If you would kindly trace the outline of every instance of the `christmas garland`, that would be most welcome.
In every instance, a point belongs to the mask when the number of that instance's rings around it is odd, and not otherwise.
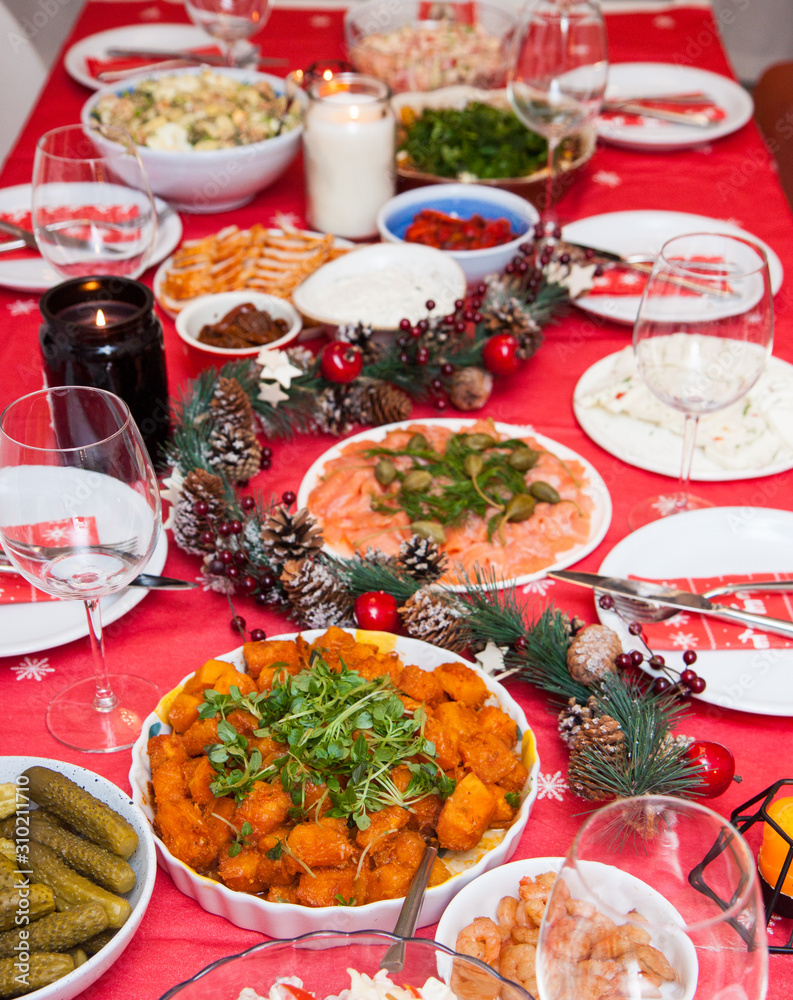
[[[551,607],[527,623],[513,588],[502,589],[496,578],[479,575],[454,591],[439,584],[446,558],[432,539],[418,534],[403,542],[396,558],[371,551],[348,560],[324,553],[322,533],[308,510],[292,510],[296,497],[290,490],[278,499],[237,490],[271,461],[272,451],[258,442],[257,429],[274,438],[314,430],[343,434],[356,424],[380,424],[407,419],[414,398],[433,399],[437,408],[477,409],[487,401],[495,375],[514,371],[542,342],[542,327],[569,301],[571,285],[580,277],[567,261],[525,253],[500,276],[478,287],[470,300],[457,302],[454,315],[401,324],[399,336],[388,346],[379,346],[365,326],[344,327],[317,357],[300,347],[283,352],[263,350],[254,362],[237,362],[203,372],[187,389],[174,407],[174,427],[168,454],[172,468],[163,496],[172,503],[168,522],[179,548],[202,558],[202,575],[206,588],[284,611],[303,628],[355,625],[405,631],[408,635],[452,650],[472,652],[495,677],[523,679],[547,693],[559,714],[559,733],[570,749],[569,786],[587,801],[647,794],[706,795],[700,767],[685,739],[673,737],[691,686],[649,651],[624,654],[615,633],[601,625],[585,626]],[[670,676],[653,681],[635,669],[645,658]],[[244,619],[235,614],[231,625],[253,641],[266,637],[261,629],[246,630]]]

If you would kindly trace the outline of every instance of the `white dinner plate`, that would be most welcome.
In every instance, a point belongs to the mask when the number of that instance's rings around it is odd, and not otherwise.
[[[81,600],[63,600],[21,604],[0,604],[0,657],[19,656],[60,646],[88,635],[86,611]],[[129,587],[100,601],[103,627],[115,622],[139,604],[149,592],[145,587]],[[143,573],[159,574],[165,563],[168,549],[166,532],[161,530],[156,547]]]
[[[428,672],[445,663],[460,662],[478,674],[490,691],[487,703],[498,707],[517,723],[520,745],[516,748],[529,772],[517,815],[509,828],[488,830],[478,845],[468,852],[448,851],[443,860],[453,875],[449,880],[426,890],[417,926],[427,926],[436,922],[449,902],[462,887],[482,873],[509,860],[516,850],[537,796],[540,764],[533,732],[522,709],[505,688],[478,667],[455,653],[413,638],[348,628],[344,630],[361,642],[375,643],[382,652],[396,652],[404,664],[413,664]],[[283,938],[294,937],[316,930],[358,931],[371,929],[392,931],[404,900],[400,898],[383,900],[358,906],[311,907],[292,903],[274,903],[261,896],[230,889],[222,883],[199,874],[173,855],[155,833],[161,865],[170,875],[179,890],[194,899],[207,911],[223,917],[240,927]],[[154,817],[148,742],[151,736],[173,732],[167,717],[175,695],[193,674],[189,674],[175,689],[164,696],[153,713],[144,720],[141,733],[132,750],[132,763],[129,775],[133,801],[151,821]],[[309,644],[326,632],[321,628],[270,638],[292,640],[301,634]],[[243,648],[215,657],[233,663],[238,671],[244,672]]]
[[[725,118],[706,127],[698,127],[645,118],[642,125],[629,125],[613,117],[597,119],[596,127],[599,138],[612,144],[638,150],[658,151],[679,149],[703,144],[730,134],[743,126],[751,119],[753,112],[753,100],[744,88],[728,77],[698,68],[673,64],[636,62],[610,65],[605,100],[618,100],[630,97],[653,97],[658,95],[701,91],[726,112]]]
[[[107,85],[93,77],[88,68],[87,59],[106,59],[108,49],[115,47],[134,49],[156,49],[168,51],[211,47],[215,43],[208,34],[195,25],[173,23],[169,24],[134,24],[104,31],[85,37],[70,47],[65,54],[64,63],[66,70],[73,79],[91,89],[98,89]]]
[[[599,572],[604,575],[624,578],[630,575],[663,580],[689,576],[704,577],[733,574],[788,572],[793,564],[793,512],[759,507],[724,507],[693,511],[667,517],[651,523],[630,534],[614,547],[600,566]],[[705,679],[707,687],[699,699],[720,708],[774,716],[793,717],[793,649],[762,649],[763,634],[746,635],[747,649],[697,651],[696,672]],[[629,634],[626,622],[613,612],[602,609],[594,602],[599,619],[618,633],[626,651],[636,647],[636,639]],[[665,653],[667,663],[682,670],[682,659],[675,653]]]
[[[666,427],[622,413],[613,413],[598,405],[585,405],[583,401],[614,382],[614,372],[618,365],[621,373],[625,359],[624,352],[632,353],[631,346],[598,361],[585,371],[576,385],[573,396],[574,413],[581,427],[592,440],[615,457],[633,466],[663,475],[679,477],[683,450],[682,428],[684,417],[682,413],[677,413],[681,433],[676,433]],[[735,405],[743,408],[747,399],[751,401],[752,410],[771,415],[775,412],[779,420],[789,420],[788,426],[793,428],[793,365],[772,356],[769,360],[764,374],[745,399]],[[729,468],[719,462],[700,445],[695,449],[691,478],[698,481],[729,481],[749,479],[776,474],[793,468],[793,429],[788,438],[789,446],[779,437],[780,447],[771,460],[755,467]],[[673,410],[657,401],[657,406],[674,414]],[[700,442],[705,428],[703,424],[698,432]],[[706,420],[720,417],[721,410]],[[743,439],[740,444],[747,445],[749,440]]]
[[[634,254],[657,255],[665,242],[676,236],[698,232],[709,232],[739,236],[753,241],[764,249],[768,257],[772,291],[775,295],[783,281],[783,268],[778,256],[768,245],[752,234],[725,220],[689,213],[655,210],[630,210],[592,216],[577,220],[564,226],[562,235],[564,240],[613,252],[625,256]],[[584,294],[574,300],[575,304],[587,312],[624,324],[633,325],[637,316],[641,294],[614,296],[600,295],[592,296]]]
[[[584,491],[593,501],[589,536],[587,540],[561,553],[554,563],[534,573],[497,580],[497,587],[522,586],[534,580],[545,577],[548,572],[567,567],[577,562],[599,545],[608,530],[612,514],[612,503],[606,484],[592,464],[570,448],[539,433],[532,426],[518,426],[495,422],[495,429],[508,437],[532,437],[543,447],[565,461],[578,461],[584,468],[588,483]],[[322,478],[326,464],[341,455],[345,447],[360,441],[380,442],[390,431],[421,425],[443,425],[457,433],[477,423],[476,419],[456,418],[422,418],[379,426],[345,439],[329,449],[313,463],[305,475],[298,490],[297,503],[298,508],[306,507],[309,495]],[[460,584],[446,588],[452,591],[462,591],[468,588]],[[325,545],[326,551],[336,554],[330,546]]]
[[[8,258],[0,251],[0,286],[29,292],[42,292],[64,280],[50,266],[41,256]],[[22,184],[0,189],[0,213],[12,221],[20,221],[30,214],[31,206],[31,184]],[[155,265],[171,254],[182,238],[183,228],[179,215],[174,211],[168,215],[163,224],[158,227],[157,239],[149,266]],[[167,207],[162,199],[155,197],[157,212],[161,211]]]

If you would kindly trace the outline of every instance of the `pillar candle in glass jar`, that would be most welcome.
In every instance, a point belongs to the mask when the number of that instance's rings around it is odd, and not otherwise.
[[[314,81],[308,88],[309,104],[306,114],[303,140],[308,204],[307,213],[310,224],[316,229],[353,239],[364,239],[377,234],[376,217],[379,210],[393,195],[395,190],[395,119],[390,104],[391,93],[387,85],[373,78],[354,73],[344,73]]]

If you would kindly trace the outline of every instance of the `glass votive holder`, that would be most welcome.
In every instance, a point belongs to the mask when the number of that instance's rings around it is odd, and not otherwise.
[[[128,404],[154,463],[163,463],[165,443],[170,431],[170,413],[162,326],[155,314],[153,294],[147,286],[130,278],[115,276],[96,276],[70,279],[46,291],[39,300],[43,321],[38,335],[47,387],[77,385],[104,389],[119,396]]]
[[[307,88],[308,104],[305,117],[303,141],[307,199],[307,218],[312,228],[350,239],[365,239],[377,235],[376,217],[379,210],[394,194],[396,181],[395,161],[396,123],[390,103],[391,92],[388,86],[375,78],[355,73],[342,73],[314,79]]]

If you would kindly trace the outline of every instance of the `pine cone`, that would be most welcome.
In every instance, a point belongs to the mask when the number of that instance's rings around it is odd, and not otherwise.
[[[361,408],[359,396],[360,388],[356,389],[356,393],[353,397],[351,387],[347,385],[333,385],[324,389],[316,395],[317,425],[321,431],[338,436],[347,433],[356,423],[367,422],[361,418]]]
[[[210,404],[210,412],[213,419],[218,426],[226,426],[244,430],[251,430],[254,424],[253,417],[253,410],[249,399],[236,378],[227,378],[220,376]]]
[[[491,374],[483,369],[473,366],[457,369],[451,377],[451,385],[449,389],[449,397],[452,403],[458,410],[467,411],[479,409],[485,405],[490,396],[493,386],[493,378]]]
[[[455,652],[463,651],[467,644],[464,627],[459,615],[444,596],[426,587],[413,594],[399,610],[403,624],[410,636]]]
[[[283,564],[290,560],[298,560],[314,556],[320,549],[323,543],[322,531],[318,526],[316,520],[306,507],[292,514],[286,506],[277,506],[267,518],[260,534],[262,548],[269,561],[279,565]]]
[[[179,547],[190,554],[199,555],[214,549],[214,544],[207,545],[201,542],[200,537],[203,532],[208,530],[213,531],[216,524],[226,519],[227,511],[224,485],[221,478],[201,469],[197,469],[188,473],[178,501],[174,509],[173,529],[174,539]],[[199,501],[207,502],[208,510],[204,516],[195,513],[195,504]]]
[[[310,370],[313,366],[315,361],[315,356],[310,350],[298,344],[287,348],[285,352],[288,358],[291,363],[305,372]]]
[[[361,561],[388,569],[393,572],[397,571],[398,565],[398,561],[396,557],[387,555],[379,549],[374,549],[367,547],[366,552],[362,555],[359,551],[355,553],[355,557]]]
[[[260,469],[262,450],[255,433],[250,428],[238,427],[229,422],[215,424],[209,438],[209,461],[213,468],[233,483],[243,483],[252,478]]]
[[[613,630],[604,625],[589,625],[578,632],[572,640],[567,651],[567,667],[574,680],[586,685],[591,685],[600,681],[607,672],[616,672],[616,657],[622,653],[622,646],[619,638]]]
[[[580,704],[574,696],[568,700],[567,706],[560,711],[558,717],[558,729],[561,739],[568,747],[572,747],[583,723],[591,720],[599,713],[595,697],[590,697],[585,705]]]
[[[448,559],[445,553],[441,551],[435,542],[414,534],[410,539],[403,541],[400,545],[398,559],[400,566],[409,572],[411,576],[423,583],[430,583],[439,579],[443,574],[448,563]]]
[[[335,335],[335,339],[351,344],[360,350],[364,364],[370,364],[377,360],[381,352],[379,346],[372,341],[374,330],[360,322],[358,323],[339,326]]]
[[[288,560],[284,563],[281,580],[291,605],[291,615],[305,628],[326,628],[332,625],[353,625],[353,599],[346,587],[335,576],[325,563],[315,559],[305,558],[298,560]]]
[[[413,405],[411,399],[404,390],[387,382],[377,381],[369,387],[368,394],[369,423],[376,426],[405,420],[410,417]]]
[[[616,719],[606,714],[594,715],[588,719],[584,718],[571,743],[568,771],[568,782],[571,792],[589,801],[600,801],[613,797],[615,791],[601,782],[591,769],[591,753],[606,757],[614,757],[619,753],[624,741],[624,734]],[[592,704],[594,699],[590,698],[587,704],[595,713],[598,709]]]

